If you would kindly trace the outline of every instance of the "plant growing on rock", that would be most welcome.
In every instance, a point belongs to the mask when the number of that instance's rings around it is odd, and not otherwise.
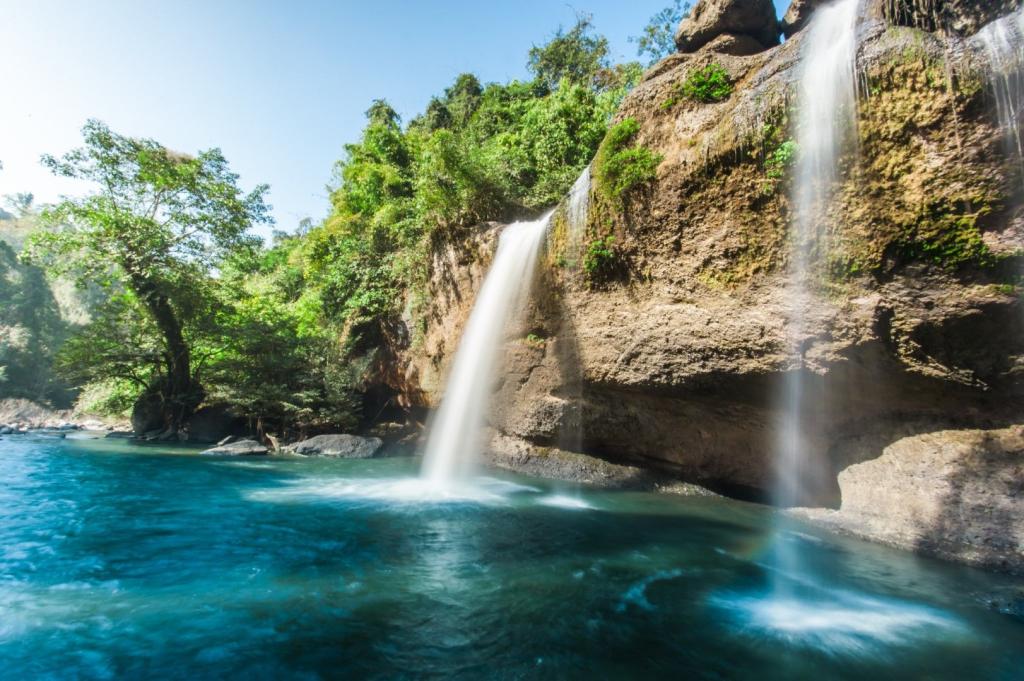
[[[607,277],[615,267],[618,258],[614,245],[614,235],[607,235],[593,240],[588,244],[583,260],[584,271],[591,282],[598,281]]]
[[[617,207],[621,208],[630,192],[653,181],[656,177],[656,170],[663,158],[642,146],[631,146],[632,141],[641,128],[639,124],[634,118],[628,118],[610,128],[598,151],[595,161],[595,174],[598,188],[604,197]]]
[[[705,67],[690,72],[685,81],[677,86],[670,97],[660,105],[663,110],[670,109],[683,98],[700,103],[712,103],[724,101],[730,97],[734,89],[727,71],[719,64],[713,63]]]

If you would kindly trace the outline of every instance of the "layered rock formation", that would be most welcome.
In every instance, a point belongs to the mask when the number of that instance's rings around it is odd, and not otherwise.
[[[806,471],[804,504],[840,506],[842,472],[879,457],[897,440],[952,429],[1000,429],[1020,421],[1024,410],[1024,317],[1017,280],[1024,248],[1024,219],[1017,193],[1022,181],[1004,151],[977,47],[958,36],[887,24],[882,3],[872,3],[861,28],[859,62],[864,87],[858,115],[858,141],[842,158],[839,183],[823,228],[828,235],[816,257],[816,291],[803,313],[805,334],[793,345],[787,336],[790,193],[787,165],[795,72],[803,33],[775,48],[736,55],[710,49],[715,39],[734,34],[719,24],[716,35],[683,32],[705,49],[670,57],[650,70],[622,105],[618,120],[633,118],[641,125],[634,142],[661,156],[656,180],[617,209],[595,185],[583,243],[610,233],[615,237],[615,274],[599,281],[565,264],[579,261],[563,215],[556,216],[532,306],[509,335],[494,417],[496,458],[505,465],[536,464],[546,451],[578,452],[748,497],[763,498],[772,485],[780,387],[791,372],[804,372],[803,439],[821,464]],[[439,246],[434,256],[430,303],[422,320],[407,319],[409,343],[393,349],[391,383],[408,406],[433,406],[492,250],[494,227]],[[724,101],[705,103],[679,98],[680,87],[692,74],[714,63],[726,71],[734,92]],[[898,500],[902,481],[891,479],[887,493]]]

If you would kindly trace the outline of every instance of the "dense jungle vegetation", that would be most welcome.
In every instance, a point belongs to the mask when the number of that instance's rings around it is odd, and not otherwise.
[[[146,428],[175,432],[201,404],[228,404],[260,429],[293,430],[355,426],[361,418],[363,379],[375,348],[385,342],[393,321],[404,310],[413,317],[424,301],[430,246],[438,236],[471,229],[485,221],[530,217],[557,203],[598,150],[620,101],[642,74],[642,63],[612,64],[607,39],[597,33],[589,17],[580,15],[574,25],[528,51],[530,80],[482,84],[474,74],[462,73],[416,117],[404,123],[386,100],[372,101],[360,140],[346,145],[334,171],[329,215],[318,225],[306,221],[292,231],[276,231],[269,244],[252,237],[251,228],[270,221],[264,185],[246,193],[218,149],[187,156],[167,149],[154,140],[123,137],[96,120],[83,128],[84,146],[61,157],[42,160],[55,174],[93,181],[94,194],[38,208],[28,196],[13,197],[0,216],[0,396],[24,397],[63,407],[76,398],[81,411],[127,415],[134,405]],[[678,1],[654,17],[635,42],[640,56],[652,63],[672,50],[672,31],[688,8]]]

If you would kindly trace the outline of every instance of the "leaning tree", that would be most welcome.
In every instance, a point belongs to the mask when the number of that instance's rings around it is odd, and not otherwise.
[[[196,375],[185,326],[219,261],[233,250],[251,245],[258,239],[247,232],[254,224],[270,222],[269,207],[265,202],[266,184],[244,194],[220,150],[212,149],[193,156],[173,152],[154,140],[129,137],[112,132],[104,123],[90,119],[83,128],[84,145],[59,158],[44,155],[42,162],[57,175],[87,181],[93,189],[82,198],[66,198],[43,212],[45,229],[32,236],[27,247],[27,258],[46,266],[55,276],[72,276],[82,283],[100,281],[132,294],[157,337],[159,361],[141,399],[157,407],[164,428],[175,433],[202,402],[204,392]],[[101,353],[94,360],[104,361]]]

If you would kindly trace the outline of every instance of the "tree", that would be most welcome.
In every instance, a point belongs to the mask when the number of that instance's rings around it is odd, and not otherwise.
[[[97,190],[82,198],[67,198],[42,213],[48,228],[33,235],[26,248],[27,259],[44,265],[52,275],[72,275],[80,282],[99,281],[128,290],[152,323],[159,338],[161,367],[146,388],[145,399],[158,405],[162,424],[170,432],[176,432],[201,402],[205,392],[193,372],[192,352],[184,326],[200,307],[209,274],[221,258],[236,249],[252,246],[257,240],[246,233],[254,223],[271,223],[264,197],[268,188],[264,184],[244,194],[218,148],[190,156],[174,152],[153,140],[128,137],[113,132],[101,122],[90,119],[83,128],[85,145],[59,158],[44,155],[42,162],[57,175],[91,181]]]
[[[601,73],[610,67],[608,56],[609,48],[607,39],[603,36],[594,34],[591,15],[578,14],[575,25],[566,34],[560,26],[549,42],[541,46],[534,45],[528,52],[528,67],[538,80],[542,82],[551,90],[556,89],[562,79],[573,84],[592,86],[601,82]]]
[[[681,0],[673,0],[673,4],[655,14],[644,28],[641,36],[630,37],[629,41],[637,44],[637,53],[639,57],[648,56],[648,65],[652,65],[675,51],[674,35],[677,27],[684,18],[689,15],[692,3]]]

